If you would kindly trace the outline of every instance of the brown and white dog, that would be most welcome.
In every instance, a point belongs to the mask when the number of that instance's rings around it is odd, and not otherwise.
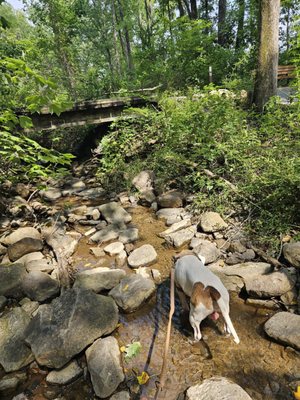
[[[205,258],[199,255],[199,259],[194,253],[189,255],[180,255],[175,264],[175,283],[181,299],[186,301],[184,294],[190,298],[190,302],[189,321],[194,330],[194,337],[196,341],[200,341],[202,337],[200,329],[200,323],[208,316],[216,320],[219,316],[220,311],[225,319],[225,331],[234,336],[234,341],[238,344],[240,341],[229,316],[229,293],[219,278],[214,273],[204,266]],[[180,290],[183,292],[180,296]]]

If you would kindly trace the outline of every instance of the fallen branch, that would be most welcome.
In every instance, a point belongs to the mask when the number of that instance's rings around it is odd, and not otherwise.
[[[262,250],[254,246],[251,246],[251,249],[260,257],[265,261],[270,264],[276,268],[281,268],[286,266],[280,262],[275,258],[271,256],[269,256]]]

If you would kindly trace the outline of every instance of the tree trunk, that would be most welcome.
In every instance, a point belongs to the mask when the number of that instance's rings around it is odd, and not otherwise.
[[[219,0],[218,13],[218,44],[222,46],[224,46],[226,42],[226,25],[225,27],[226,18],[227,0]]]
[[[179,16],[182,17],[185,15],[185,11],[182,3],[182,0],[178,0],[177,3],[178,4]]]
[[[191,15],[191,19],[197,20],[196,19],[198,18],[197,1],[198,0],[190,0],[190,5]]]
[[[239,3],[238,20],[237,36],[236,41],[236,50],[242,47],[244,43],[244,26],[245,6],[245,0],[238,0]]]
[[[258,110],[262,111],[265,104],[269,99],[272,96],[276,95],[277,91],[277,80],[279,43],[278,44],[279,37],[279,24],[280,0],[261,0],[261,6],[260,13],[261,17],[260,38],[257,72],[254,93],[254,102],[258,109]]]
[[[289,51],[290,45],[290,8],[289,5],[287,9],[286,24],[286,50]]]

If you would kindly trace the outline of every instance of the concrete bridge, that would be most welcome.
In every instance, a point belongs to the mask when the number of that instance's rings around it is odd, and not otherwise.
[[[130,107],[142,107],[148,105],[157,106],[157,101],[152,97],[122,97],[122,98],[87,101],[75,103],[72,109],[62,112],[59,116],[50,113],[49,109],[45,108],[39,113],[30,114],[33,124],[33,130],[53,130],[59,128],[64,128],[76,126],[91,125],[99,125],[111,122],[124,113],[130,117],[130,113],[126,114],[123,112]]]

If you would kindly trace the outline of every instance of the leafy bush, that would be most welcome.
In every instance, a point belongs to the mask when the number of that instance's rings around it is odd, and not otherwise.
[[[275,100],[271,101],[264,115],[259,117],[252,112],[248,112],[238,105],[237,97],[232,92],[216,91],[203,93],[190,94],[186,97],[174,96],[165,96],[160,103],[161,112],[141,111],[143,117],[134,121],[122,120],[116,124],[112,132],[102,140],[103,155],[99,172],[125,176],[130,180],[139,168],[153,169],[162,187],[175,186],[197,195],[196,207],[200,209],[216,209],[223,212],[236,208],[244,214],[254,229],[260,226],[262,235],[287,230],[289,225],[298,223],[297,211],[300,205],[300,149],[299,106],[284,107]],[[218,178],[210,177],[206,170],[213,172]]]

